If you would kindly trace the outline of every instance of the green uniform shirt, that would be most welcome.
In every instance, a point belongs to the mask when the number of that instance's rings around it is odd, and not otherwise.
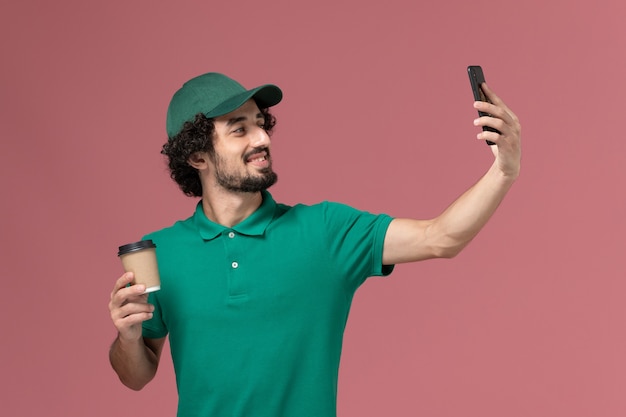
[[[276,203],[268,192],[264,192],[261,207],[241,223],[231,228],[211,222],[204,214],[201,202],[192,217],[144,237],[155,241],[161,279],[161,290],[150,294],[149,301],[155,305],[154,317],[143,325],[144,338],[169,337],[179,396],[178,417],[335,417],[338,371],[344,330],[354,292],[367,277],[390,274],[392,267],[382,265],[383,240],[391,218],[359,211],[341,204],[326,202],[312,206],[298,205],[292,207]]]

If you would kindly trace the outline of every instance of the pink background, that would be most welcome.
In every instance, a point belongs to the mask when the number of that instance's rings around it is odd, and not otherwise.
[[[270,81],[283,87],[286,99],[274,110],[279,120],[273,150],[280,181],[272,190],[279,201],[314,203],[328,198],[366,210],[420,218],[435,216],[485,171],[492,161],[488,147],[476,141],[466,65],[482,64],[488,81],[522,119],[524,136],[523,173],[502,207],[478,238],[456,259],[398,266],[390,279],[370,279],[357,294],[346,333],[339,388],[339,416],[570,416],[626,416],[626,369],[624,236],[626,232],[624,101],[626,96],[625,9],[624,1],[467,0],[431,1],[223,1],[25,1],[3,2],[0,11],[1,222],[0,361],[0,413],[7,416],[51,416],[174,415],[177,400],[169,351],[155,380],[139,394],[124,388],[110,369],[106,353],[115,333],[106,308],[113,282],[121,273],[116,247],[191,214],[195,201],[183,196],[169,179],[159,152],[165,137],[164,123],[167,101],[184,80],[209,70],[228,73],[249,87]]]

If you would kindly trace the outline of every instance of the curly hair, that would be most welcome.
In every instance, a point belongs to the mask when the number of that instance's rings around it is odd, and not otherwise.
[[[185,195],[193,197],[202,197],[202,187],[197,170],[188,163],[189,159],[194,153],[201,152],[206,152],[210,155],[214,155],[215,150],[213,144],[214,134],[215,130],[213,118],[207,118],[204,114],[198,113],[193,121],[185,122],[181,131],[173,137],[169,138],[168,142],[163,145],[161,153],[166,156],[171,178],[177,183]],[[263,127],[270,136],[276,123],[276,118],[270,113],[268,109],[261,109],[264,119],[264,123]]]

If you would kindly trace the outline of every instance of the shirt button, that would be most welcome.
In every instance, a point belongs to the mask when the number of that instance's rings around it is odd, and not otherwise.
[[[235,261],[234,263],[233,261],[231,265],[232,267],[234,269],[238,268],[238,262]]]
[[[230,237],[228,238],[233,238],[235,237],[235,233],[231,231],[228,235]]]

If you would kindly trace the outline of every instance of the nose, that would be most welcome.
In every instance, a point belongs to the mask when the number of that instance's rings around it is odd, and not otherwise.
[[[261,127],[257,127],[254,131],[251,138],[251,146],[255,147],[259,147],[268,146],[270,143],[270,139],[269,135],[266,130]]]

